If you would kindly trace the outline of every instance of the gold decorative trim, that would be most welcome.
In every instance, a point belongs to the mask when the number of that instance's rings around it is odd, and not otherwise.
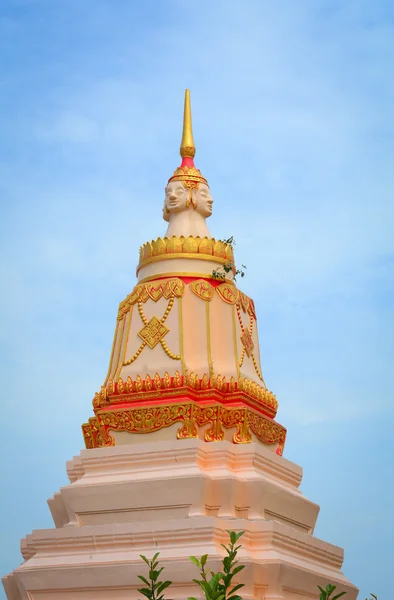
[[[172,238],[159,238],[150,242],[146,242],[140,249],[140,257],[137,269],[137,274],[142,266],[158,260],[162,260],[168,258],[199,258],[205,260],[209,260],[223,264],[230,261],[234,266],[234,255],[232,246],[220,240],[210,239],[206,237],[202,238],[198,236],[180,237],[173,236]]]
[[[206,304],[206,325],[207,347],[207,354],[209,370],[209,378],[213,378],[213,372],[212,351],[211,344],[210,321],[210,309],[208,301]]]
[[[138,284],[142,284],[153,281],[158,280],[162,278],[171,278],[175,277],[180,278],[184,277],[185,278],[202,278],[207,280],[216,281],[209,273],[185,272],[168,272],[161,274],[156,274],[142,279],[138,281]],[[235,285],[231,279],[226,279],[223,281],[230,285]]]
[[[240,377],[240,367],[238,359],[238,353],[237,334],[237,330],[235,312],[235,307],[233,304],[231,308],[232,312],[232,316],[233,336],[234,349],[235,365],[236,365],[238,380]]]
[[[158,262],[165,260],[178,259],[185,259],[202,260],[209,261],[220,264],[226,264],[230,261],[224,258],[216,256],[203,254],[197,254],[197,252],[190,251],[192,252],[185,252],[174,254],[165,254],[159,255],[142,260],[140,260],[139,264],[136,270],[137,277],[140,269],[148,265],[153,263]]]
[[[239,367],[242,367],[246,354],[252,361],[253,366],[258,377],[262,382],[265,385],[264,379],[253,351],[255,346],[252,340],[254,322],[256,319],[253,301],[240,291],[240,302],[235,305],[242,334],[240,338],[243,346],[239,362]],[[249,330],[245,329],[240,312],[242,307],[243,311],[249,314]]]
[[[115,330],[112,346],[111,351],[110,360],[107,374],[106,376],[104,386],[107,382],[111,374],[113,365],[114,356],[117,338],[119,327],[119,323],[120,323],[117,319]]]
[[[126,318],[127,314],[126,313],[119,319],[118,317],[118,322],[120,323],[119,330],[119,336],[120,334],[119,345],[117,340],[115,352],[114,373],[113,378],[117,378],[117,373],[118,373],[121,356],[121,352],[123,345],[123,339],[125,328]]]
[[[218,374],[205,374],[201,377],[193,373],[181,375],[177,369],[172,377],[167,371],[163,377],[156,373],[153,379],[147,374],[144,379],[137,375],[135,381],[129,376],[125,382],[121,377],[117,380],[110,379],[105,387],[103,386],[93,399],[93,407],[95,411],[111,404],[140,401],[161,400],[166,397],[173,397],[177,395],[188,395],[197,400],[204,400],[214,398],[220,402],[242,402],[265,413],[272,418],[276,415],[278,404],[275,395],[264,387],[249,379],[240,377],[236,382],[232,376],[228,382],[225,377]],[[146,392],[155,391],[153,395]]]
[[[203,275],[196,280],[197,274],[177,274],[179,277],[164,277],[156,276],[148,280],[143,280],[136,285],[131,293],[120,303],[117,317],[120,321],[126,313],[127,314],[131,306],[138,302],[146,303],[150,299],[156,302],[163,297],[167,299],[183,297],[185,291],[186,285],[179,276],[193,276],[193,281],[188,284],[196,295],[205,300],[211,300],[216,290],[221,299],[228,304],[235,304],[240,322],[241,323],[240,311],[242,310],[255,320],[256,318],[253,300],[238,290],[233,283],[229,281],[218,285],[216,287],[212,285],[207,277]]]
[[[124,361],[123,366],[127,366],[133,363],[139,356],[140,355],[147,344],[146,340],[145,342],[144,340],[141,345],[132,357],[126,361]]]
[[[192,281],[189,286],[193,293],[203,300],[210,302],[214,296],[215,290],[214,286],[204,279],[197,279],[199,280]]]
[[[152,349],[159,343],[163,342],[162,338],[170,331],[157,317],[153,316],[144,326],[138,333],[137,335]]]
[[[176,355],[170,351],[166,343],[163,339],[169,330],[164,324],[174,304],[174,297],[170,296],[166,310],[160,320],[154,316],[148,321],[143,311],[143,302],[140,297],[145,297],[143,293],[139,294],[138,292],[133,291],[131,295],[134,299],[139,298],[137,301],[138,305],[138,309],[142,322],[144,326],[137,334],[143,341],[141,345],[132,357],[126,361],[124,352],[123,361],[123,366],[127,366],[133,363],[138,357],[147,344],[152,349],[160,342],[161,346],[168,357],[174,360],[180,360],[180,355]],[[173,285],[163,286],[155,286],[155,297],[160,290],[163,296],[166,292],[168,298],[169,293],[175,291],[179,294],[181,287],[174,281]],[[150,285],[146,285],[142,291],[146,292]],[[120,370],[116,377],[119,378]],[[158,298],[154,301],[156,302]]]
[[[131,327],[132,313],[131,311],[124,315],[124,324],[121,341],[119,349],[119,360],[116,371],[115,375],[115,379],[117,379],[124,364],[127,349],[130,327]]]
[[[166,343],[162,338],[160,341],[160,343],[163,349],[166,354],[170,359],[178,361],[181,360],[181,355],[177,355],[170,351]]]
[[[224,302],[233,305],[239,300],[239,291],[234,284],[229,284],[228,281],[220,284],[216,287],[216,291]]]
[[[178,422],[182,424],[177,433],[177,439],[199,438],[199,429],[206,428],[203,435],[206,442],[223,441],[225,434],[223,429],[236,429],[233,435],[233,443],[239,444],[252,442],[252,433],[264,444],[277,444],[276,454],[282,455],[284,445],[286,437],[286,429],[271,419],[246,407],[225,407],[217,403],[212,403],[208,405],[199,405],[194,402],[187,402],[145,407],[141,407],[113,410],[101,410],[82,427],[86,448],[94,448],[115,445],[115,440],[110,432],[117,431],[138,434],[152,433],[168,427]]]
[[[122,319],[125,314],[127,314],[131,307],[136,303],[140,304],[145,303],[150,299],[156,302],[163,297],[170,301],[174,301],[174,298],[181,298],[184,294],[185,288],[185,284],[180,278],[167,278],[163,279],[159,279],[154,282],[146,283],[140,283],[136,285],[131,293],[127,296],[125,300],[120,303],[117,316],[118,320]]]
[[[251,335],[248,331],[244,331],[243,335],[240,338],[245,350],[248,357],[249,357],[253,354],[254,344]]]
[[[180,358],[182,366],[182,375],[185,375],[186,371],[184,355],[184,343],[183,320],[183,314],[182,297],[178,298],[178,316],[179,332],[180,354]]]

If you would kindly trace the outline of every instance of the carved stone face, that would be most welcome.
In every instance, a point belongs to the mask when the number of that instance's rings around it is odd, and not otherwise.
[[[202,216],[206,218],[212,215],[212,208],[213,200],[211,196],[209,187],[206,184],[200,183],[197,190],[195,190],[196,205],[196,209]]]
[[[189,197],[189,190],[184,187],[181,181],[175,181],[167,184],[165,191],[165,198],[163,212],[163,217],[166,221],[170,221],[169,220],[170,213],[177,212],[187,209],[187,201]]]

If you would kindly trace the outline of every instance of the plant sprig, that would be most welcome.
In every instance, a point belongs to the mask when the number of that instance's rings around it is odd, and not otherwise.
[[[227,555],[222,560],[223,572],[214,573],[207,568],[207,563],[208,555],[204,555],[199,559],[193,556],[189,558],[200,570],[201,580],[193,579],[193,582],[200,586],[205,596],[205,600],[243,600],[236,592],[244,586],[244,584],[239,584],[232,586],[232,581],[235,576],[246,567],[238,564],[237,553],[241,545],[236,546],[236,543],[245,532],[242,531],[238,533],[231,531],[227,531],[230,537],[230,544],[227,546],[222,543],[222,547],[226,550]],[[194,597],[187,600],[196,600]]]
[[[165,589],[169,587],[172,583],[171,581],[166,581],[162,582],[158,580],[160,575],[164,568],[165,567],[158,568],[159,563],[158,559],[159,551],[153,556],[152,560],[147,559],[144,555],[140,555],[141,559],[149,566],[148,579],[140,575],[138,577],[147,587],[142,588],[137,590],[149,600],[165,600],[163,593]]]
[[[248,268],[244,265],[241,265],[242,269],[236,269],[235,264],[229,261],[225,263],[220,267],[212,271],[212,278],[219,280],[225,280],[228,273],[233,272],[233,278],[235,282],[237,277],[237,276],[244,277],[245,275],[245,269]],[[233,236],[225,240],[222,240],[223,243],[232,247],[235,245],[235,240]]]
[[[347,593],[347,592],[344,591],[332,597],[332,593],[336,590],[336,586],[331,584],[327,584],[325,591],[321,586],[317,586],[320,592],[320,600],[336,600],[338,599]]]

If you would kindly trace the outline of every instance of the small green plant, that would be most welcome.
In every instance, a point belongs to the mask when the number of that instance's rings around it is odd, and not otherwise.
[[[237,276],[244,277],[245,275],[245,269],[248,268],[244,265],[240,265],[243,267],[240,269],[236,269],[234,264],[230,261],[227,262],[217,269],[212,271],[212,279],[225,280],[226,276],[229,272],[233,272],[233,278],[235,282],[237,277]],[[235,241],[233,236],[225,240],[222,240],[224,244],[229,245],[233,247],[235,245]]]
[[[237,542],[244,533],[244,531],[237,533],[232,531],[228,531],[230,538],[230,544],[227,546],[222,543],[222,547],[226,550],[227,555],[223,558],[222,563],[223,572],[214,573],[207,568],[207,563],[208,555],[204,555],[199,559],[193,556],[189,558],[200,570],[201,580],[194,579],[193,582],[200,586],[205,596],[205,600],[243,600],[236,592],[244,586],[244,584],[238,584],[233,586],[232,579],[246,566],[238,564],[237,555],[239,549],[241,545],[236,546]],[[196,600],[194,597],[187,600]]]
[[[371,593],[370,594],[370,598],[366,598],[365,600],[378,600],[378,598],[375,594]]]
[[[322,587],[318,586],[317,586],[320,592],[320,600],[336,600],[338,599],[347,593],[347,592],[344,591],[332,597],[332,593],[336,590],[336,586],[329,584],[327,584],[325,591]]]
[[[151,560],[147,559],[144,555],[140,555],[141,559],[149,566],[148,579],[139,575],[138,577],[147,587],[139,589],[137,590],[149,600],[164,600],[164,595],[162,595],[163,591],[171,585],[172,581],[166,581],[162,582],[158,580],[163,568],[158,568],[159,563],[158,560],[159,552],[157,552]]]

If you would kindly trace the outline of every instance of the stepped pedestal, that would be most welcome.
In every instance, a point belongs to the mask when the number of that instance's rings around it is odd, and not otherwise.
[[[358,591],[342,575],[343,550],[314,537],[313,532],[319,509],[298,490],[303,472],[300,468],[259,443],[237,444],[227,441],[208,443],[198,439],[175,440],[84,450],[67,465],[70,483],[48,501],[56,529],[35,531],[22,541],[23,564],[3,580],[8,600],[122,600],[139,598],[137,575],[146,573],[145,565],[139,557],[141,553],[150,557],[159,550],[165,577],[174,582],[167,594],[168,598],[184,600],[190,596],[199,597],[199,588],[190,582],[197,576],[197,568],[187,559],[191,555],[209,554],[209,564],[213,570],[218,569],[223,552],[221,545],[229,540],[226,530],[244,531],[240,560],[247,567],[239,575],[239,581],[246,584],[242,591],[244,600],[310,600],[318,598],[317,585],[324,585],[329,582],[348,592],[347,600],[355,600]]]

